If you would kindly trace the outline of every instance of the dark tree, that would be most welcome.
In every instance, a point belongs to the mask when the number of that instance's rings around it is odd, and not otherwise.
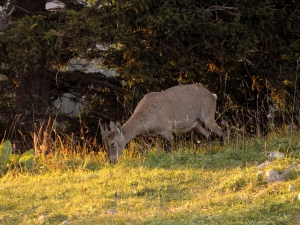
[[[89,5],[66,0],[64,8],[51,12],[44,11],[45,1],[13,1],[15,5],[13,13],[7,9],[5,13],[10,14],[7,24],[1,27],[0,53],[1,73],[6,75],[8,80],[0,82],[0,91],[2,102],[2,118],[22,114],[23,121],[44,116],[54,100],[64,92],[70,92],[80,96],[85,95],[90,109],[86,114],[86,118],[119,119],[127,118],[140,98],[147,92],[161,90],[180,83],[192,83],[199,82],[219,96],[219,110],[221,118],[234,123],[246,124],[251,132],[258,123],[267,124],[268,105],[276,101],[278,109],[286,111],[295,119],[299,119],[298,104],[299,94],[298,63],[300,47],[300,5],[298,1],[271,0],[260,1],[248,0],[237,1],[229,0],[180,0],[166,1],[150,0],[88,1]],[[118,77],[110,78],[100,73],[89,74],[78,71],[68,72],[59,70],[75,57],[91,60],[101,58],[101,67],[117,69]],[[7,98],[11,99],[9,113],[7,109]],[[7,93],[14,93],[14,97],[9,97]]]

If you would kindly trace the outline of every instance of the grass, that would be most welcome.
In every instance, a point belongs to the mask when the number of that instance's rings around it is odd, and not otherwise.
[[[256,167],[267,159],[267,153],[274,150],[284,152],[286,156],[283,160],[275,160],[266,169],[275,169],[282,172],[288,166],[294,163],[299,163],[300,146],[298,145],[300,134],[284,134],[280,133],[259,139],[246,139],[239,143],[228,143],[223,147],[215,145],[211,148],[179,145],[178,149],[171,155],[166,154],[156,147],[148,151],[132,157],[133,153],[129,149],[117,164],[108,164],[103,154],[59,154],[36,158],[34,171],[21,172],[16,168],[12,168],[5,176],[0,179],[0,224],[60,224],[67,220],[72,224],[206,224],[300,224],[300,202],[297,197],[300,190],[299,170],[295,169],[285,181],[272,184],[268,184],[264,177],[258,176]],[[296,190],[292,192],[288,189],[289,184],[296,185]],[[42,215],[46,216],[44,222],[38,220]]]

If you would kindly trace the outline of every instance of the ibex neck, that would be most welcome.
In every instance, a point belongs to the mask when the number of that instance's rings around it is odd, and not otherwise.
[[[131,117],[122,127],[122,132],[126,141],[127,144],[132,138],[133,138],[144,131],[141,130],[141,122],[135,118],[133,117]]]

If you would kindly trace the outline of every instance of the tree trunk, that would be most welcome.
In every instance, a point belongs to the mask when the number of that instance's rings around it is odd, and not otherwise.
[[[17,113],[21,114],[21,122],[24,122],[30,126],[28,123],[32,124],[32,121],[38,120],[42,118],[49,112],[50,100],[50,93],[51,83],[49,79],[45,74],[45,71],[40,71],[43,73],[36,73],[29,76],[23,76],[19,79],[16,77],[15,82],[17,86],[15,94],[16,108]]]

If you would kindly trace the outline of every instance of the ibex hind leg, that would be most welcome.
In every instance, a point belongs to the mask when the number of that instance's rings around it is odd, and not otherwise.
[[[209,124],[212,124],[207,127],[212,131],[212,132],[218,136],[220,144],[223,145],[224,143],[224,138],[223,133],[220,127],[214,122]]]
[[[199,133],[206,137],[207,140],[210,144],[212,140],[211,136],[211,133],[204,127],[203,126],[205,125],[200,122],[195,126],[195,130]]]

